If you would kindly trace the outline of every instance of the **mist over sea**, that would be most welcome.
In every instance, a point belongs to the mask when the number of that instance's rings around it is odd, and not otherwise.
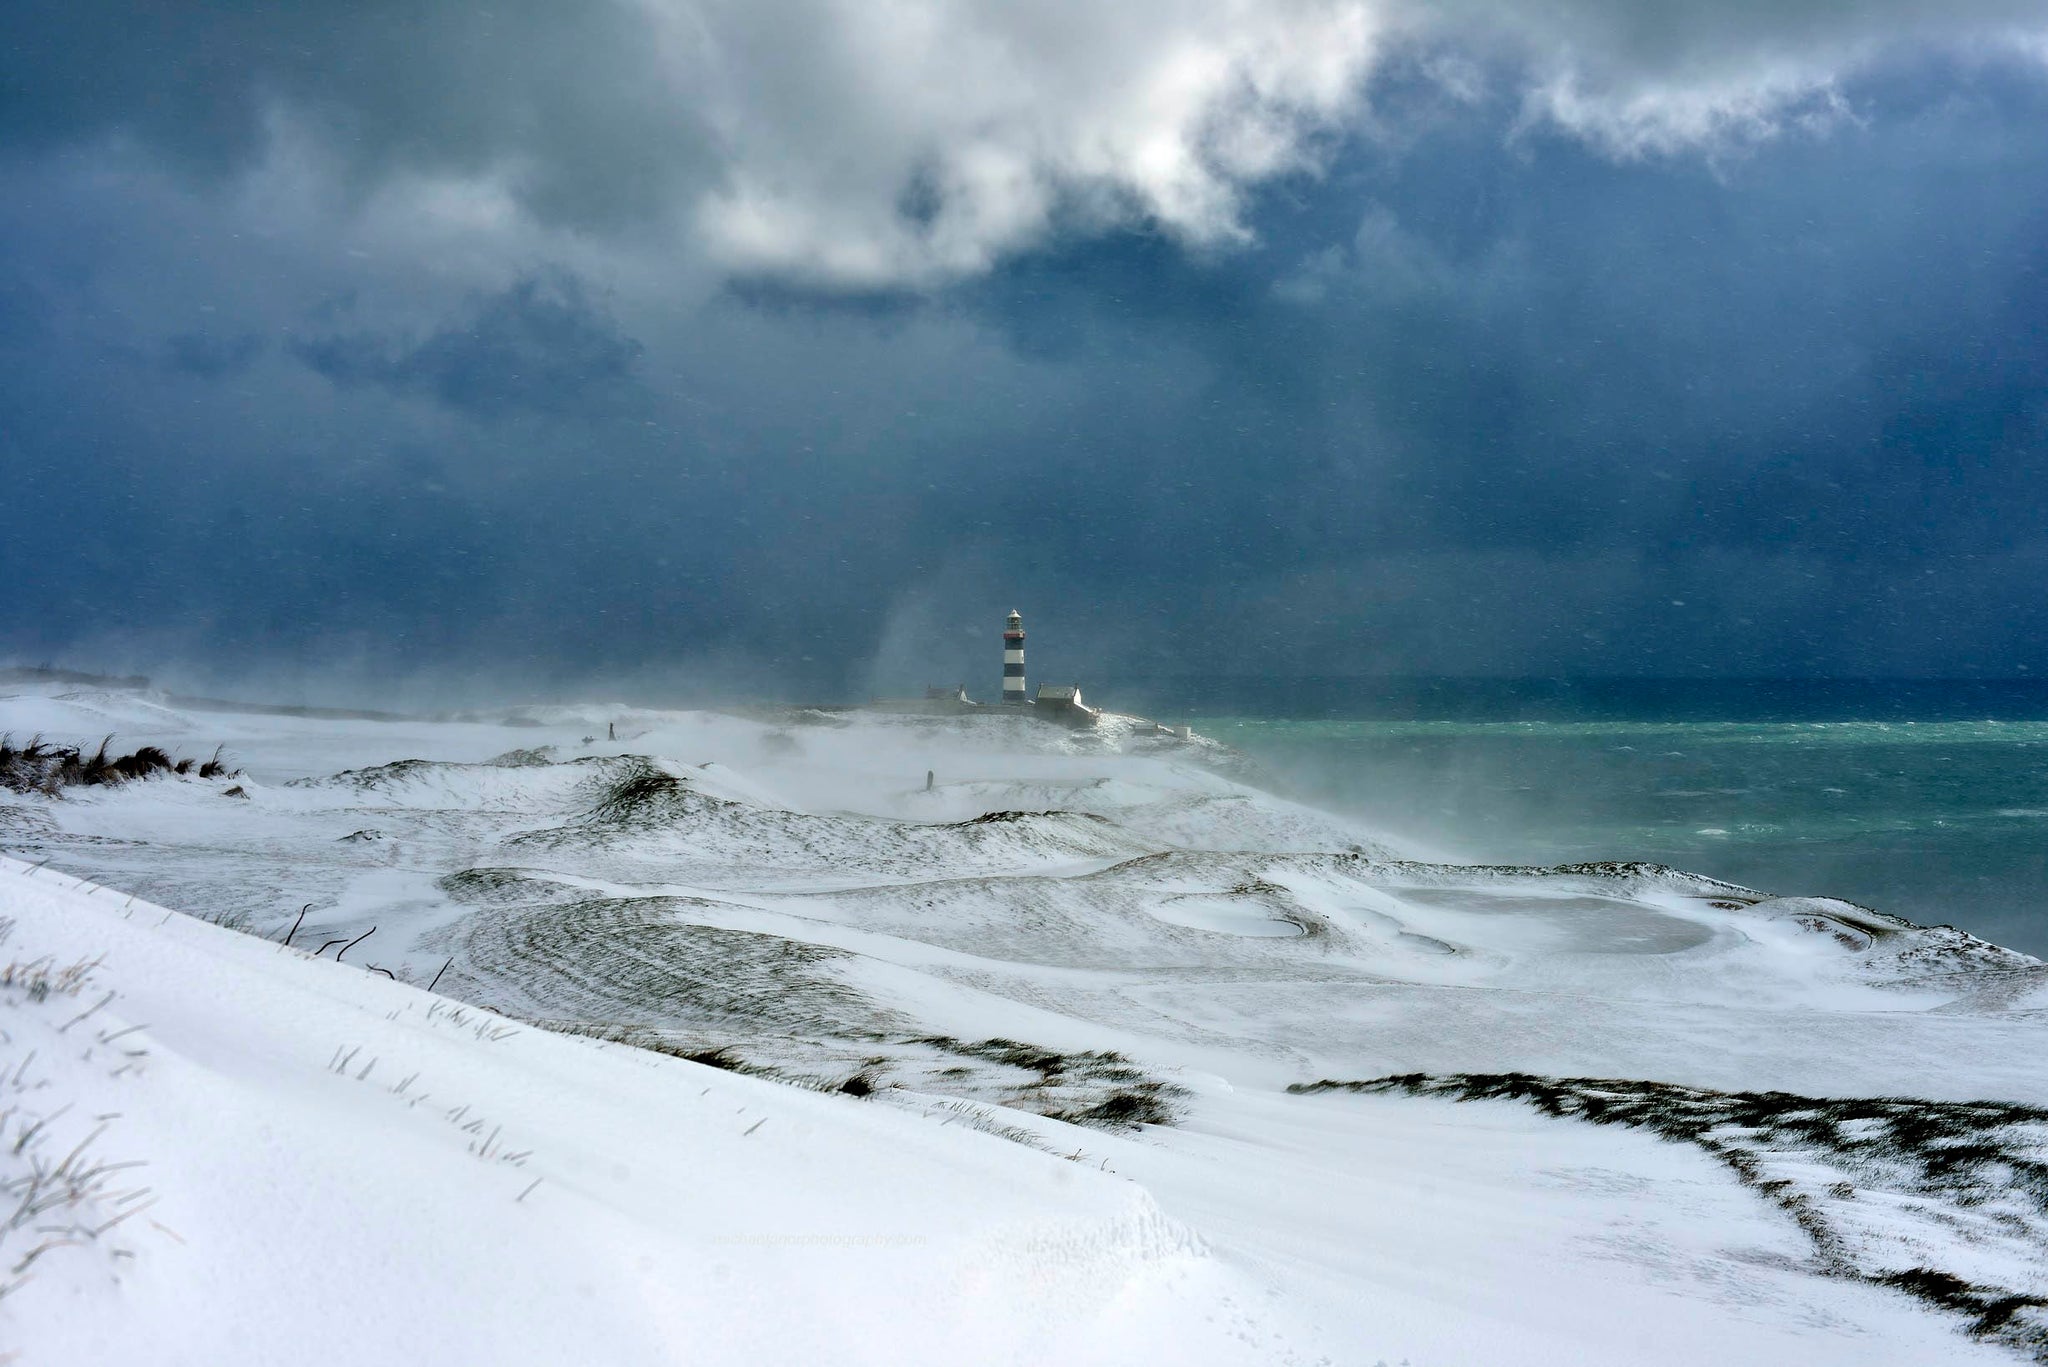
[[[2048,957],[2048,684],[2033,681],[1747,680],[1480,680],[1310,680],[1261,686],[1240,680],[1209,685],[1210,698],[1184,694],[1199,729],[1262,760],[1305,796],[1450,856],[1478,861],[1545,864],[1596,859],[1639,859],[1674,865],[1781,894],[1831,894],[1927,923],[1949,923],[2009,947]]]

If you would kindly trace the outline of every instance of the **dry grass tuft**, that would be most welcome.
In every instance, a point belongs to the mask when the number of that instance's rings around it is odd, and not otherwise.
[[[145,745],[126,755],[110,755],[112,736],[105,737],[90,755],[78,747],[52,745],[35,736],[25,746],[17,746],[9,735],[0,735],[0,790],[56,797],[68,788],[111,786],[164,774],[189,775],[194,771],[193,759],[174,759],[160,747]],[[213,757],[196,767],[199,778],[235,777],[238,771],[231,770],[218,748]]]

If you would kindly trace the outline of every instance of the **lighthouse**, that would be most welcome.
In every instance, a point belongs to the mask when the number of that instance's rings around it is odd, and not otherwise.
[[[1020,613],[1012,609],[1007,619],[1004,633],[1003,676],[1003,690],[1002,697],[1004,702],[1021,704],[1027,701],[1025,680],[1024,651],[1025,634]]]

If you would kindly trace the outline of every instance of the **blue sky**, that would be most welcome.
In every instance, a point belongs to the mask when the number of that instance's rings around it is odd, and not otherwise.
[[[1003,610],[1028,613],[1037,673],[2014,674],[2048,671],[2048,24],[2022,5],[1301,4],[749,6],[620,1],[596,6],[270,8],[30,5],[0,90],[0,479],[11,513],[0,549],[0,644],[12,658],[153,671],[207,686],[253,675],[312,697],[700,687],[836,696],[981,675]]]

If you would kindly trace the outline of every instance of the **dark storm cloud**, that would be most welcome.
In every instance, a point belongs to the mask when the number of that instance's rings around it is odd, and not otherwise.
[[[399,393],[423,392],[454,408],[485,416],[518,409],[560,414],[618,398],[644,348],[591,301],[574,278],[557,273],[544,280],[527,278],[474,306],[468,317],[415,342],[377,332],[357,331],[298,338],[289,345],[292,354],[310,368],[338,385],[377,385]]]
[[[1684,0],[1578,0],[1538,7],[1497,0],[1449,0],[1438,8],[1487,30],[1536,34],[1585,65],[1608,63],[1646,76],[1690,65],[1769,54],[1783,56],[1831,52],[1860,45],[2038,29],[2041,15],[2027,0],[1988,0],[1959,4],[1949,0],[1730,0],[1707,6]]]
[[[1030,6],[937,2],[899,11],[840,0],[758,5],[719,0],[610,0],[579,6],[524,0],[490,5],[74,5],[28,0],[9,11],[8,79],[0,87],[0,145],[18,151],[118,143],[220,184],[282,160],[324,161],[324,172],[361,195],[420,180],[489,184],[537,224],[620,233],[658,223],[680,252],[702,254],[732,273],[859,290],[936,284],[979,274],[1064,232],[1144,223],[1197,248],[1242,243],[1250,190],[1311,169],[1371,110],[1360,92],[1384,63],[1420,46],[1437,52],[1431,79],[1465,94],[1488,63],[1512,67],[1523,124],[1548,123],[1622,154],[1720,147],[1840,113],[1835,86],[1880,53],[1904,44],[2038,42],[2048,26],[2031,0],[1812,0],[1704,5],[1688,0],[1568,0],[1537,7],[1500,0],[1278,0],[1250,8],[1229,0],[1061,0]]]
[[[178,333],[165,340],[162,364],[171,371],[203,379],[216,380],[240,374],[254,364],[264,348],[264,339],[252,333],[241,333],[226,337],[205,333]]]
[[[540,0],[499,0],[488,8],[375,1],[363,4],[164,5],[120,0],[85,6],[50,0],[11,5],[6,35],[8,74],[0,89],[0,145],[18,151],[129,138],[194,175],[225,180],[263,161],[284,125],[297,124],[359,189],[403,173],[475,175],[504,170],[522,206],[545,221],[601,225],[656,212],[677,180],[704,164],[706,132],[669,90],[649,14],[630,4],[559,5]]]
[[[2040,315],[2048,206],[2048,113],[2038,76],[2014,68],[1897,72],[1849,91],[1871,122],[1860,135],[1793,142],[1715,174],[1609,164],[1558,143],[1504,154],[1481,122],[1446,125],[1390,165],[1372,148],[1331,177],[1358,192],[1273,207],[1260,223],[1267,254],[1220,271],[1163,251],[1090,252],[1013,269],[982,287],[991,307],[1033,349],[1156,358],[1171,378],[1129,361],[1104,378],[1108,402],[1018,484],[1049,505],[1016,541],[1053,539],[1066,563],[1243,605],[1211,639],[1266,642],[1237,658],[1317,666],[1755,672],[2038,668],[2042,607],[2024,585],[2048,557],[2048,391],[2040,385],[2048,344],[2024,319]],[[1133,391],[1184,389],[1151,412]]]
[[[1244,117],[1306,160],[1199,164],[1191,179],[1144,179],[1118,142],[1092,170],[1074,159],[1100,129],[1145,130],[1162,149],[1224,108],[1204,95],[1149,123],[1102,91],[1153,72],[1139,56],[1068,57],[1102,35],[1086,18],[1003,81],[971,44],[928,89],[901,33],[873,29],[866,68],[767,10],[714,12],[724,75],[785,63],[740,95],[674,79],[656,9],[491,11],[359,13],[320,23],[266,11],[88,39],[84,52],[127,76],[101,90],[52,73],[42,102],[15,99],[0,192],[0,457],[18,518],[0,549],[0,634],[10,652],[147,670],[179,656],[222,671],[296,660],[332,694],[413,662],[509,688],[676,674],[816,695],[985,678],[989,612],[1032,612],[1037,669],[1084,680],[1193,672],[1991,672],[2046,667],[2043,262],[2048,222],[2048,84],[2034,59],[1972,46],[1840,64],[1832,54],[1918,25],[1918,10],[1813,9],[1817,47],[1779,10],[1694,44],[1587,3],[1577,113],[1650,89],[1636,125],[1667,139],[1701,108],[1763,110],[1738,139],[1693,126],[1710,155],[1617,156],[1613,125],[1531,117],[1557,91],[1540,43],[1395,37],[1373,52],[1357,127],[1341,101],[1316,105],[1311,46],[1259,66],[1297,12],[1275,5],[1250,43],[1225,24],[1162,29],[1295,92]],[[662,207],[760,182],[740,239]],[[1736,50],[1805,53],[1797,81],[1735,80]],[[990,114],[985,145],[961,131],[987,87],[1031,108]],[[1842,115],[1798,128],[1792,89]],[[1034,218],[1032,187],[1050,184],[1072,209]],[[1063,105],[1056,75],[1078,61],[1084,89]],[[690,131],[715,106],[731,115],[710,142]],[[208,91],[165,72],[222,67]]]

